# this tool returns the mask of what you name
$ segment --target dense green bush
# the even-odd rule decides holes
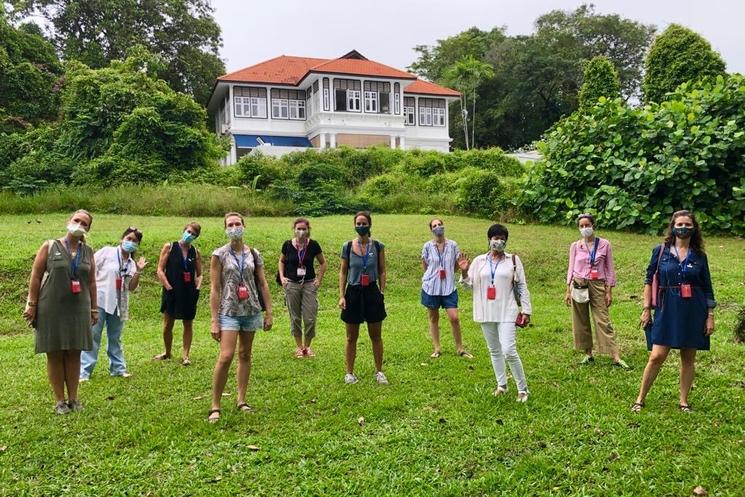
[[[456,201],[456,205],[465,212],[476,214],[488,218],[492,218],[505,207],[504,190],[500,180],[500,176],[497,172],[479,170],[465,177],[460,186]]]
[[[578,95],[580,109],[586,109],[596,104],[601,97],[608,99],[613,99],[620,98],[621,96],[619,75],[611,61],[607,58],[603,56],[596,56],[588,62],[584,72],[584,79]]]
[[[543,222],[571,222],[579,212],[589,210],[597,213],[603,225],[616,229],[631,228],[656,232],[664,227],[673,211],[683,208],[692,209],[708,230],[745,235],[745,176],[742,171],[745,154],[745,77],[737,75],[692,85],[684,84],[661,105],[652,104],[641,108],[629,108],[621,100],[603,101],[586,112],[573,114],[556,125],[540,146],[546,160],[529,172],[529,183],[521,205]]]

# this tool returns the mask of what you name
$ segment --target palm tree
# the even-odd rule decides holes
[[[471,133],[470,147],[475,145],[476,91],[481,82],[494,76],[494,70],[492,66],[479,60],[472,55],[468,55],[459,60],[446,70],[444,76],[447,84],[455,88],[461,93],[460,100],[463,121],[466,149],[469,149],[467,95],[472,94]]]

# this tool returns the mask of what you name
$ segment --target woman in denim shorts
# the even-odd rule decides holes
[[[221,416],[220,402],[237,344],[238,346],[238,361],[237,378],[238,384],[237,407],[242,413],[253,410],[246,402],[246,395],[251,365],[251,356],[254,333],[259,329],[270,330],[272,325],[271,295],[265,276],[263,259],[259,253],[244,243],[244,217],[238,213],[230,212],[224,216],[225,231],[231,242],[219,248],[212,253],[210,272],[211,280],[210,304],[212,317],[211,328],[212,337],[220,343],[220,351],[213,375],[213,387],[212,404],[207,419],[212,423],[217,422]],[[264,316],[258,292],[261,292],[265,306]]]

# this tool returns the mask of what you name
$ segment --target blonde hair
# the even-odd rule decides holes
[[[84,214],[89,217],[88,229],[89,231],[92,225],[93,219],[93,218],[92,214],[88,211],[84,209],[78,209],[71,215],[70,219],[71,219],[76,216],[75,215],[80,213]]]
[[[237,212],[229,212],[225,214],[224,219],[224,227],[227,227],[227,219],[230,217],[239,217],[241,221],[241,224],[245,226],[245,221],[243,215]]]

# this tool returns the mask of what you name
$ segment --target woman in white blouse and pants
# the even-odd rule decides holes
[[[490,250],[487,254],[477,256],[469,266],[466,258],[460,263],[462,284],[473,290],[473,320],[480,324],[490,353],[497,384],[494,395],[501,395],[507,393],[507,379],[505,361],[509,366],[516,383],[518,391],[517,402],[526,402],[529,394],[527,382],[522,363],[516,348],[516,319],[520,313],[519,304],[528,323],[532,309],[523,266],[519,257],[512,255],[504,251],[508,237],[508,230],[500,224],[493,224],[487,232]],[[520,302],[516,302],[516,292],[519,296]]]

